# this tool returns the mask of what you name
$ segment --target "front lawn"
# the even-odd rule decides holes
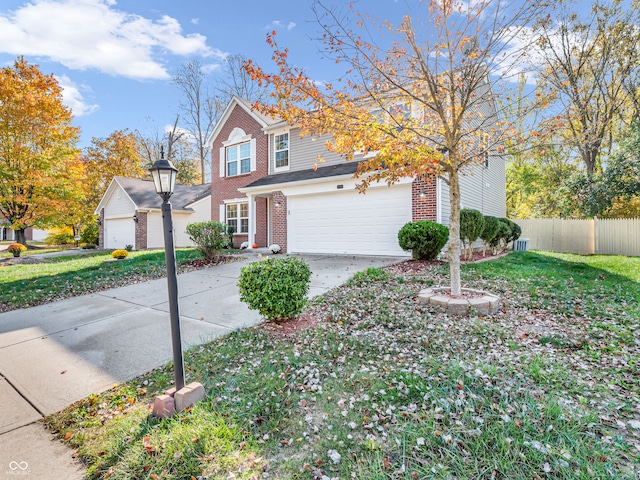
[[[99,251],[95,253],[56,257],[43,259],[35,263],[27,263],[34,257],[22,259],[25,263],[11,264],[0,263],[0,312],[36,305],[65,298],[161,277],[166,274],[164,250],[147,251],[131,252],[127,260],[115,262],[104,262],[111,259],[110,252]],[[176,256],[179,264],[200,257],[196,249],[177,249]]]
[[[152,398],[171,384],[171,365],[73,405],[46,420],[48,426],[76,449],[89,468],[89,478],[133,479],[243,478],[304,479],[449,479],[638,478],[640,439],[640,401],[638,305],[640,301],[640,258],[586,257],[529,252],[515,253],[495,261],[462,267],[464,286],[487,289],[504,297],[503,311],[490,317],[450,318],[416,301],[416,293],[427,285],[446,284],[447,266],[412,262],[357,274],[349,283],[317,298],[302,317],[313,326],[295,331],[263,325],[234,333],[185,353],[188,380],[202,381],[207,391],[207,400],[170,419],[159,420],[149,417]]]

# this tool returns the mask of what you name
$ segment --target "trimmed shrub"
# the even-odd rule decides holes
[[[81,243],[94,244],[98,244],[99,238],[99,227],[97,222],[92,222],[84,226],[82,230],[80,241]]]
[[[229,245],[229,240],[227,236],[227,228],[225,224],[221,222],[206,221],[206,222],[191,223],[187,225],[186,232],[189,236],[191,240],[195,243],[197,248],[206,260],[216,260],[219,255],[221,250],[225,248]]]
[[[484,217],[480,211],[473,209],[463,208],[460,212],[460,238],[462,241],[465,248],[465,253],[468,260],[472,257],[473,249],[473,245],[480,236],[484,228]]]
[[[127,258],[129,254],[128,253],[126,250],[122,249],[116,249],[118,250],[114,250],[111,254],[112,258],[117,259],[122,259]]]
[[[507,242],[511,234],[511,228],[509,224],[505,222],[501,219],[498,219],[498,228],[497,232],[495,236],[490,242],[494,254],[498,253],[506,248]]]
[[[485,225],[480,237],[483,241],[483,257],[486,253],[486,247],[490,245],[493,238],[497,235],[499,227],[499,219],[493,216],[484,216]]]
[[[238,283],[241,301],[247,303],[250,309],[258,311],[269,320],[288,318],[292,317],[300,313],[306,305],[306,298],[309,288],[311,273],[310,267],[303,260],[293,257],[276,258],[272,257],[248,265],[242,268]]]
[[[506,239],[507,244],[516,240],[519,238],[522,232],[521,227],[511,220],[506,218],[500,218],[500,220],[507,224],[510,229],[510,233]]]
[[[82,249],[96,249],[97,247],[97,245],[93,243],[87,243],[82,246]]]
[[[52,233],[47,236],[44,241],[48,245],[63,245],[72,244],[75,242],[73,234],[65,231],[59,231]]]
[[[417,260],[428,260],[435,259],[441,251],[448,239],[449,235],[449,229],[445,226],[429,220],[406,223],[400,230],[398,234],[399,246],[406,251],[411,250],[413,258]]]

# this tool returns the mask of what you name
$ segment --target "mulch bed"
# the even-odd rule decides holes
[[[291,318],[271,321],[266,321],[258,325],[258,328],[260,328],[272,335],[277,337],[288,338],[294,335],[298,332],[318,325],[321,321],[320,317],[313,313],[304,312]]]

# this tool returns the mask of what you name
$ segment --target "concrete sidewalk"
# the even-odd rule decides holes
[[[91,394],[108,389],[115,383],[127,381],[164,364],[172,358],[166,278],[68,299],[40,306],[0,314],[0,479],[28,473],[33,478],[81,479],[85,470],[72,458],[70,451],[45,430],[37,420]],[[246,254],[241,261],[182,274],[178,278],[183,349],[206,342],[237,329],[258,324],[261,320],[260,315],[240,302],[237,281],[241,267],[257,259],[255,255]],[[312,272],[310,296],[315,296],[343,283],[355,273],[370,267],[386,265],[401,260],[396,257],[371,257],[304,255],[304,260],[310,265]]]

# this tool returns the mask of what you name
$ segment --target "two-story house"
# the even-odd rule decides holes
[[[429,181],[406,178],[391,186],[384,184],[372,184],[363,195],[356,190],[357,180],[353,178],[358,160],[347,162],[341,156],[327,151],[321,139],[300,136],[296,127],[263,115],[252,109],[250,103],[233,97],[208,141],[212,154],[212,219],[226,223],[234,228],[234,245],[239,246],[244,240],[262,247],[276,243],[287,253],[310,253],[408,256],[398,245],[397,233],[406,222],[428,219],[448,225],[449,205],[447,186],[441,179],[434,178]],[[506,213],[505,163],[499,155],[490,155],[483,165],[475,165],[461,180],[461,199],[463,207],[476,208],[485,214],[503,217]],[[324,159],[323,163],[317,163],[319,155]]]

